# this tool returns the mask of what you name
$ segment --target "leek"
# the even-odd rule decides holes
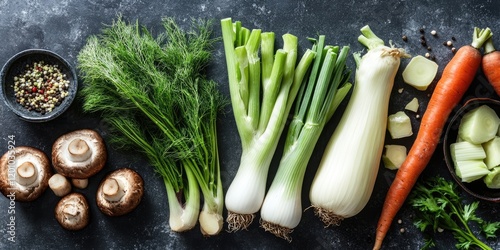
[[[384,45],[384,41],[377,37],[367,25],[361,29],[362,34],[357,40],[367,47],[368,51],[362,58],[356,57],[358,63],[355,75],[355,82],[352,94],[340,121],[328,143],[311,186],[309,196],[316,215],[323,221],[326,226],[337,225],[344,219],[358,214],[365,206],[371,195],[378,171],[384,146],[384,142],[387,122],[389,100],[395,77],[400,64],[400,58],[407,55],[402,49],[388,47]]]
[[[241,142],[242,151],[239,168],[226,194],[225,204],[228,211],[227,219],[229,231],[235,231],[247,228],[260,208],[264,198],[268,169],[287,119],[288,114],[304,77],[314,56],[311,52],[303,56],[298,65],[296,65],[297,55],[297,38],[290,34],[283,35],[283,48],[275,51],[274,47],[275,39],[273,32],[262,32],[258,28],[250,31],[238,22],[233,23],[231,18],[221,19],[221,26],[226,60],[231,101],[235,120]]]
[[[338,106],[350,90],[351,84],[346,81],[351,77],[345,63],[350,48],[346,46],[339,51],[339,47],[324,46],[325,36],[320,36],[318,40],[313,46],[316,56],[307,84],[303,84],[296,100],[295,112],[288,131],[283,154],[276,175],[264,200],[261,210],[261,225],[265,230],[291,242],[290,234],[299,223],[302,215],[301,194],[304,175],[311,155],[325,125],[332,116]]]

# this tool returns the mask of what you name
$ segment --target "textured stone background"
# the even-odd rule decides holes
[[[214,32],[220,37],[219,19],[228,17],[241,21],[244,26],[275,32],[278,38],[286,32],[299,36],[301,51],[310,46],[305,38],[325,34],[330,44],[349,45],[353,51],[363,51],[356,39],[362,26],[368,23],[379,37],[407,50],[412,55],[423,55],[428,51],[419,44],[419,28],[424,27],[441,71],[453,54],[441,43],[455,36],[457,48],[470,42],[473,27],[491,27],[494,32],[500,32],[500,4],[492,0],[480,1],[380,0],[366,1],[239,1],[219,0],[215,1],[75,0],[22,0],[16,1],[0,0],[0,64],[2,65],[17,52],[31,48],[45,48],[58,53],[75,66],[77,54],[89,36],[98,33],[104,24],[109,24],[121,13],[126,20],[139,22],[154,31],[161,31],[160,21],[163,16],[173,16],[182,26],[188,26],[191,17],[215,19]],[[91,185],[83,192],[93,204],[97,184],[107,171],[120,167],[130,167],[138,170],[146,181],[145,199],[133,213],[119,218],[107,218],[91,203],[91,224],[80,232],[70,232],[63,230],[54,219],[53,210],[58,199],[49,191],[33,203],[16,203],[16,243],[7,241],[8,199],[0,198],[0,249],[193,249],[201,248],[214,249],[371,249],[374,237],[374,232],[385,194],[395,173],[381,167],[372,197],[365,209],[357,216],[345,220],[340,227],[325,229],[310,209],[305,211],[301,222],[292,235],[294,241],[290,244],[263,231],[256,222],[246,231],[231,234],[224,231],[218,236],[204,239],[198,227],[188,232],[179,234],[171,231],[168,224],[168,207],[163,183],[143,159],[128,152],[110,149],[109,163],[105,170],[90,180]],[[35,146],[49,153],[53,141],[62,134],[80,128],[93,128],[106,136],[106,129],[98,117],[82,114],[77,100],[67,113],[56,120],[42,124],[32,124],[21,121],[0,103],[0,151],[7,151],[8,135],[15,135],[17,145]],[[220,151],[225,192],[237,170],[241,150],[231,110],[219,120]],[[402,219],[402,224],[394,223],[385,241],[386,249],[417,249],[423,245],[423,235],[412,225],[413,210],[405,205],[396,219]],[[390,105],[390,113],[400,110],[414,97],[419,97],[422,111],[426,105],[430,91],[419,92],[404,84],[398,73]],[[213,61],[209,68],[209,76],[219,82],[221,91],[228,96],[227,77],[222,42],[215,49]],[[308,168],[304,182],[303,207],[309,206],[307,193],[322,151],[335,125],[334,120],[326,129]],[[424,177],[440,174],[449,179],[439,147],[432,162],[424,173]],[[479,72],[475,84],[466,97],[478,96],[498,98],[485,83],[483,76]],[[499,220],[497,204],[481,203],[480,210],[489,220]],[[455,246],[450,233],[438,234],[438,249],[449,249]],[[271,177],[275,173],[278,159],[274,159],[270,172]],[[434,28],[440,35],[436,39],[428,34]],[[399,141],[409,146],[414,137]],[[493,248],[500,248],[500,242],[489,241]],[[415,134],[419,119],[412,117]],[[410,40],[406,43],[401,40],[401,35],[407,35]],[[495,42],[500,47],[500,40],[495,36]],[[354,69],[352,57],[348,65]],[[401,70],[409,61],[403,60]],[[399,233],[400,228],[405,228],[406,233]],[[403,93],[397,92],[402,87]]]

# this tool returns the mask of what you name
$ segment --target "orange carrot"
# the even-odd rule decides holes
[[[493,87],[496,93],[500,96],[500,51],[496,51],[491,37],[484,45],[484,55],[482,61],[482,68],[483,72],[487,79]]]
[[[441,77],[436,86],[430,99],[426,110],[422,118],[420,127],[416,138],[404,162],[400,167],[392,184],[387,194],[379,220],[376,232],[375,244],[373,249],[380,249],[383,241],[391,225],[394,218],[402,206],[421,173],[425,168],[429,162],[439,142],[442,131],[447,120],[453,108],[457,105],[472,82],[481,63],[482,54],[479,50],[487,39],[492,36],[489,28],[481,31],[475,27],[472,44],[461,47],[456,53],[452,59],[445,67]]]

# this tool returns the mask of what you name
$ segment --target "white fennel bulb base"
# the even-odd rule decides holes
[[[334,225],[339,225],[342,220],[356,215],[365,207],[372,193],[379,167],[383,150],[387,124],[388,108],[390,96],[394,84],[394,80],[400,64],[400,58],[408,56],[402,49],[386,47],[381,39],[375,36],[367,25],[361,29],[362,35],[357,39],[364,45],[368,47],[368,51],[361,59],[357,61],[358,65],[355,76],[355,83],[351,97],[345,111],[326,148],[311,186],[310,193],[310,200],[315,212],[327,226]]]

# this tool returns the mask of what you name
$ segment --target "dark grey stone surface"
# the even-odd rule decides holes
[[[287,31],[299,37],[302,51],[309,45],[305,38],[326,34],[330,44],[351,45],[352,51],[363,51],[362,46],[356,40],[363,25],[368,24],[381,38],[405,49],[413,55],[423,55],[428,51],[419,44],[419,28],[423,27],[441,71],[453,54],[441,43],[455,36],[457,48],[470,42],[473,27],[491,27],[495,33],[500,31],[500,4],[495,1],[465,1],[396,0],[378,1],[234,1],[222,0],[212,1],[80,0],[24,0],[16,1],[0,0],[0,65],[4,64],[14,53],[31,48],[42,48],[55,51],[75,66],[77,54],[89,36],[98,33],[104,24],[110,24],[119,12],[125,19],[139,22],[154,31],[160,31],[160,19],[164,16],[173,16],[182,25],[188,25],[191,17],[211,18],[215,20],[215,34],[220,35],[218,19],[229,17],[242,21],[244,26],[276,32],[278,38]],[[235,233],[222,232],[216,237],[204,238],[197,227],[187,233],[173,233],[168,226],[168,207],[163,182],[140,156],[110,148],[108,165],[105,170],[90,179],[91,185],[83,191],[91,204],[91,221],[89,227],[77,232],[64,231],[56,222],[53,211],[58,199],[49,191],[33,203],[15,203],[15,214],[9,214],[9,200],[0,197],[0,249],[196,249],[201,248],[216,249],[371,249],[376,225],[385,194],[395,173],[381,167],[371,199],[363,211],[356,216],[345,220],[340,227],[325,229],[310,209],[305,211],[301,222],[292,235],[292,243],[279,239],[260,228],[257,221],[246,231]],[[61,134],[80,128],[95,129],[107,137],[107,130],[98,117],[82,113],[78,99],[67,112],[55,120],[41,124],[28,123],[17,118],[4,104],[0,104],[0,151],[6,152],[10,135],[15,137],[16,145],[28,145],[37,147],[49,154],[52,142]],[[117,218],[106,217],[96,208],[94,195],[98,183],[105,173],[119,167],[130,167],[139,171],[145,180],[145,197],[137,209],[129,215]],[[225,191],[236,173],[241,152],[238,136],[230,108],[218,123],[223,182]],[[395,220],[401,219],[401,224],[394,223],[385,241],[385,249],[417,249],[423,245],[423,236],[412,224],[413,209],[405,205]],[[414,97],[419,97],[422,111],[425,107],[432,88],[425,92],[419,92],[404,84],[398,73],[390,105],[390,113],[400,110]],[[209,72],[210,77],[219,82],[221,91],[228,96],[227,78],[223,48],[220,42],[216,48]],[[328,125],[311,161],[304,182],[303,207],[309,206],[307,193],[322,151],[335,125],[334,121]],[[439,174],[449,179],[439,146],[423,177]],[[476,96],[497,98],[479,73],[466,98]],[[498,205],[481,202],[480,213],[490,220],[500,220]],[[439,249],[450,249],[454,247],[454,240],[448,231],[437,235]],[[10,216],[15,216],[15,242],[9,241],[8,226]],[[397,142],[410,146],[414,136]],[[275,173],[277,163],[275,158],[270,169],[270,177]],[[499,241],[487,241],[493,248],[500,249]],[[420,120],[412,117],[415,133]],[[433,29],[438,30],[438,37],[433,37],[428,33]],[[408,42],[402,42],[401,35],[408,35]],[[500,40],[495,36],[495,43],[500,45]],[[354,62],[350,60],[349,64],[354,70]],[[400,70],[408,63],[405,59]]]

